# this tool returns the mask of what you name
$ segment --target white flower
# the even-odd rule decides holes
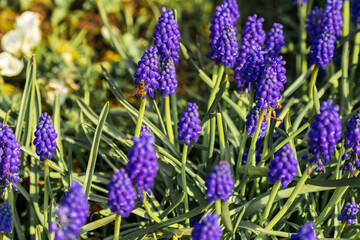
[[[9,77],[18,75],[22,70],[23,68],[23,62],[14,57],[10,54],[6,52],[2,52],[1,54],[0,52],[0,75]]]
[[[53,79],[51,79],[47,85],[46,88],[48,99],[48,103],[53,105],[55,98],[57,92],[59,95],[59,100],[60,104],[64,103],[65,100],[69,91],[69,89],[65,84],[63,80]]]
[[[31,50],[36,47],[41,39],[40,25],[40,21],[39,14],[34,12],[26,11],[19,16],[16,20],[15,29],[10,31],[3,36],[1,43],[4,50],[11,53],[15,55],[22,54],[26,55],[27,57],[31,57]]]

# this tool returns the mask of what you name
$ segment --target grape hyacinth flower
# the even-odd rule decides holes
[[[250,16],[249,15],[248,20],[245,24],[242,35],[241,34],[242,39],[242,43],[244,43],[244,41],[249,42],[251,46],[255,44],[260,45],[260,46],[264,44],[266,37],[265,31],[263,30],[263,26],[264,18],[260,17],[258,19],[256,14],[252,15],[254,16]]]
[[[164,62],[162,67],[161,68],[161,78],[160,76],[158,91],[162,93],[162,97],[165,98],[169,95],[173,95],[175,92],[177,88],[178,84],[176,77],[176,71],[173,59],[169,58]]]
[[[217,40],[211,54],[215,60],[216,64],[224,63],[225,67],[230,66],[232,67],[238,55],[238,45],[236,35],[236,30],[232,25],[228,24],[222,29],[220,37]]]
[[[202,130],[200,123],[201,123],[199,118],[198,107],[195,103],[187,103],[187,107],[185,111],[183,112],[179,121],[177,125],[178,127],[178,134],[179,132],[178,140],[184,140],[185,145],[190,145],[190,141],[192,140],[196,143],[198,141],[198,137]]]
[[[121,217],[128,217],[135,206],[135,201],[137,197],[135,190],[133,187],[132,182],[125,170],[125,169],[114,170],[114,173],[110,182],[106,187],[108,191],[108,206],[112,212],[118,212]]]
[[[191,234],[193,240],[220,240],[221,238],[222,231],[218,221],[219,216],[216,212],[212,214],[208,213],[202,220],[201,223],[195,223],[193,230]]]
[[[208,177],[205,183],[205,187],[207,188],[205,194],[208,198],[208,202],[211,203],[219,199],[220,199],[225,202],[232,195],[233,191],[234,181],[232,177],[230,167],[228,162],[222,161],[212,169],[212,172],[208,174]]]
[[[322,30],[321,34],[316,38],[313,41],[313,45],[311,46],[310,53],[310,65],[317,64],[319,64],[322,69],[325,69],[328,64],[333,57],[334,54],[335,44],[336,39],[334,34],[331,33],[329,28],[326,25]]]
[[[155,27],[156,30],[153,35],[154,40],[154,44],[157,48],[161,63],[164,63],[166,59],[171,58],[176,66],[179,61],[179,53],[180,47],[179,43],[180,37],[180,32],[172,11],[171,9],[166,10],[166,7],[161,8],[162,13],[159,18],[158,23]]]
[[[50,117],[50,116],[45,112],[40,115],[39,123],[34,134],[35,138],[33,143],[36,148],[36,152],[38,156],[39,156],[41,161],[45,161],[45,158],[50,159],[48,160],[52,159],[52,155],[56,150],[56,142],[57,134],[54,127]]]
[[[306,3],[307,3],[307,0],[293,0],[293,4],[298,4],[298,2],[301,7]]]
[[[278,23],[274,23],[273,26],[268,33],[266,38],[265,43],[264,51],[266,55],[272,58],[274,58],[278,56],[281,51],[281,49],[285,44],[285,39],[283,33],[283,25],[282,25]]]
[[[235,0],[224,0],[223,2],[227,4],[229,9],[230,9],[230,14],[232,22],[232,24],[235,28],[238,18],[240,17],[240,13],[238,7],[237,1]]]
[[[275,108],[281,96],[280,92],[284,90],[284,84],[286,83],[287,79],[285,75],[286,69],[284,66],[286,62],[283,60],[282,56],[274,58],[267,58],[268,64],[262,74],[258,82],[255,94],[257,102],[257,106],[265,110],[270,106],[273,108]]]
[[[346,222],[347,225],[351,225],[356,223],[356,216],[359,210],[359,205],[357,205],[355,201],[351,201],[353,202],[347,202],[343,209],[342,208],[341,213],[338,217],[338,220]]]
[[[330,159],[333,155],[335,146],[339,141],[341,137],[341,122],[338,111],[339,111],[338,106],[332,106],[332,100],[331,99],[323,102],[320,108],[320,113],[315,116],[315,119],[310,126],[309,139],[308,143],[309,147],[309,151],[312,155],[310,158],[310,164],[313,165],[316,163],[318,164],[317,170],[325,172],[325,167],[323,166],[322,159],[323,159],[325,163],[328,163]]]
[[[139,194],[142,201],[144,198],[143,191],[148,192],[146,193],[151,194],[151,189],[153,185],[159,166],[154,146],[155,140],[153,136],[149,134],[144,134],[139,137],[134,137],[131,139],[134,144],[127,155],[129,160],[128,164],[126,166],[126,171],[129,177],[132,181],[133,185],[136,185],[136,189],[138,196]]]
[[[346,149],[350,149],[350,148],[358,155],[360,155],[360,111],[357,111],[346,125],[346,129],[344,133],[345,139],[345,143],[344,145]]]
[[[351,18],[352,20],[355,24],[356,28],[360,28],[360,0],[353,0],[351,4]]]
[[[305,224],[299,229],[297,234],[293,234],[289,240],[318,240],[318,238],[316,234],[316,231],[313,226],[314,225],[313,222],[309,222]]]
[[[12,220],[12,216],[11,207],[9,203],[7,202],[3,204],[0,210],[0,232],[3,233],[5,232],[10,233],[12,232],[12,228],[11,224]]]
[[[71,186],[65,196],[61,201],[56,213],[57,218],[56,222],[51,223],[49,227],[50,232],[55,232],[55,239],[60,240],[77,239],[77,237],[80,233],[79,229],[87,222],[87,218],[89,215],[89,204],[86,196],[83,191],[83,187],[76,181],[72,181]]]
[[[257,145],[256,148],[255,154],[256,158],[256,163],[257,165],[260,161],[262,156],[262,150],[257,150],[259,149]],[[242,157],[242,160],[241,165],[246,165],[249,151],[249,148],[246,148]]]
[[[135,86],[137,90],[137,96],[139,96],[143,99],[145,98],[147,93],[149,93],[150,97],[154,98],[154,90],[158,89],[160,76],[158,72],[159,68],[158,67],[158,59],[157,55],[158,53],[157,48],[150,46],[150,48],[146,50],[142,57],[138,63],[138,66],[134,75],[134,79]]]
[[[148,134],[146,135],[151,135],[151,131],[149,127],[145,125],[143,125],[141,126],[140,135]]]
[[[280,150],[275,153],[274,159],[270,162],[268,175],[271,184],[275,184],[277,182],[281,182],[282,188],[286,189],[288,184],[292,181],[294,176],[296,176],[298,172],[297,168],[298,162],[296,158],[294,153],[289,144],[285,144]]]
[[[316,6],[307,17],[306,20],[306,25],[307,37],[310,41],[312,44],[312,40],[318,37],[321,33],[322,27],[322,22],[321,24],[322,19],[323,9],[320,8]]]
[[[256,127],[257,127],[260,110],[256,106],[252,108],[250,112],[247,116],[246,119],[247,119],[245,124],[247,133],[252,137],[253,137],[256,131]],[[265,112],[263,121],[262,122],[258,138],[259,139],[263,138],[265,135],[267,127],[267,123],[265,120],[267,113],[268,112]]]
[[[326,6],[324,11],[322,15],[322,21],[321,19],[323,29],[325,26],[329,28],[329,33],[337,38],[339,38],[341,34],[341,29],[343,25],[343,21],[341,12],[342,4],[343,0],[327,0]]]
[[[20,155],[21,157],[20,144],[16,141],[16,137],[11,128],[0,122],[0,180],[3,185],[3,191],[6,191],[6,187],[12,183],[16,183],[21,181],[20,177],[17,175],[19,172],[19,167],[21,164]],[[18,190],[15,184],[12,184],[13,189],[16,191]]]

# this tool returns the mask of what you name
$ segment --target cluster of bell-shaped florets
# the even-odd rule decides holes
[[[307,17],[306,20],[306,25],[307,37],[310,42],[314,39],[319,35],[320,35],[322,29],[321,24],[323,9],[320,8],[316,6]]]
[[[338,217],[338,220],[346,222],[347,225],[351,225],[356,223],[356,216],[359,210],[359,205],[354,201],[350,202],[347,202],[344,207],[341,211],[341,213]]]
[[[245,124],[247,133],[252,137],[253,137],[256,131],[257,126],[259,118],[260,113],[260,109],[256,106],[254,107],[253,107],[248,115],[247,115]],[[264,116],[260,129],[258,139],[263,138],[265,135],[267,126],[267,122],[265,119],[267,115],[267,112],[265,112]]]
[[[151,47],[145,51],[143,55],[138,64],[136,71],[134,74],[134,81],[136,90],[136,94],[142,98],[145,98],[147,93],[149,93],[150,97],[154,97],[154,91],[159,87],[159,83],[160,75],[158,72],[159,69],[158,64],[158,52],[157,48]]]
[[[334,55],[335,43],[336,39],[335,35],[331,33],[329,28],[326,26],[324,26],[319,36],[313,40],[312,44],[310,51],[310,65],[317,64],[319,64],[322,69],[325,69],[326,67],[330,62]]]
[[[140,135],[147,134],[151,135],[151,131],[149,127],[143,124],[141,127],[140,134]]]
[[[293,234],[290,238],[289,240],[318,240],[318,238],[316,234],[316,231],[313,226],[314,225],[313,222],[309,222],[305,224],[299,229],[297,234]]]
[[[176,70],[174,62],[172,58],[168,58],[163,63],[161,67],[161,73],[160,71],[161,76],[159,82],[158,91],[162,93],[162,97],[165,98],[170,95],[174,94],[177,88],[178,84],[176,77]]]
[[[351,17],[352,21],[355,23],[356,28],[359,28],[360,26],[360,0],[353,0],[351,4]]]
[[[323,102],[320,108],[320,113],[315,116],[315,120],[311,124],[311,129],[309,133],[309,139],[308,143],[309,147],[309,151],[312,155],[310,158],[310,164],[313,165],[316,163],[318,164],[317,170],[325,172],[325,167],[322,162],[323,159],[326,164],[333,155],[335,146],[339,141],[341,137],[341,122],[338,111],[339,111],[338,106],[332,106],[332,100],[331,99]]]
[[[217,165],[213,168],[211,173],[209,173],[207,179],[205,183],[206,190],[205,195],[207,196],[209,203],[213,202],[219,199],[223,201],[227,201],[230,196],[232,195],[233,191],[234,181],[232,177],[230,167],[228,162],[222,161]]]
[[[177,125],[178,127],[178,140],[184,140],[185,145],[190,145],[191,140],[197,143],[200,132],[201,134],[202,129],[200,123],[201,123],[199,118],[198,107],[196,103],[187,103],[187,107],[185,111],[183,112],[179,121]]]
[[[219,216],[216,212],[212,214],[208,213],[202,220],[200,223],[198,222],[194,224],[194,227],[192,231],[191,236],[193,240],[220,240],[221,238],[222,230],[219,224],[218,220]]]
[[[49,227],[50,232],[55,232],[55,240],[76,240],[80,232],[80,228],[87,222],[87,218],[89,215],[89,204],[86,196],[83,191],[83,187],[76,181],[72,181],[71,186],[65,196],[61,201],[59,206],[56,212],[56,222],[51,223]]]
[[[21,157],[20,144],[16,141],[16,137],[11,128],[4,124],[0,122],[0,182],[2,185],[3,191],[6,191],[6,187],[12,184],[13,190],[17,190],[15,183],[20,182],[20,178],[17,174],[19,173],[19,167],[21,164],[20,155]]]
[[[106,187],[108,191],[108,206],[112,212],[117,212],[123,217],[128,217],[135,206],[135,202],[137,195],[134,188],[131,180],[125,170],[126,169],[118,169],[120,170],[115,170],[110,182]]]
[[[343,1],[344,0],[327,0],[327,1],[322,17],[321,23],[323,27],[327,26],[329,28],[330,34],[335,35],[336,38],[339,38],[341,34],[340,30],[343,25],[343,21],[341,12]]]
[[[3,233],[5,232],[10,233],[12,232],[12,225],[11,227],[12,217],[11,207],[10,205],[7,201],[6,203],[4,203],[0,209],[0,232]]]
[[[298,162],[293,151],[290,146],[290,144],[285,144],[280,150],[275,153],[274,159],[270,162],[268,175],[271,184],[275,184],[277,182],[281,182],[282,188],[286,189],[288,184],[292,181],[294,176],[296,176],[298,172],[297,168]]]
[[[272,28],[269,31],[266,37],[264,51],[266,55],[272,58],[278,57],[281,51],[281,49],[285,44],[285,38],[283,34],[283,25],[279,23],[274,23]]]
[[[50,117],[45,111],[40,117],[39,122],[39,123],[34,134],[35,136],[34,143],[33,143],[36,148],[36,152],[38,156],[39,156],[41,161],[45,161],[45,158],[50,159],[52,159],[52,155],[56,150],[56,142],[57,134],[54,127]]]
[[[223,2],[227,4],[230,10],[231,19],[232,21],[232,25],[235,26],[239,17],[240,17],[240,11],[239,13],[238,5],[236,0],[224,0]]]
[[[148,192],[146,193],[151,194],[151,189],[153,185],[159,166],[154,146],[155,141],[154,137],[150,134],[144,134],[139,135],[139,137],[134,137],[131,139],[134,143],[127,156],[129,160],[126,166],[126,171],[133,184],[136,185],[136,189],[138,196],[139,194],[142,201],[144,197],[143,191]]]
[[[346,153],[342,156],[342,160],[346,161],[341,165],[339,169],[343,171],[343,172],[347,171],[349,172],[351,177],[354,175],[356,169],[360,171],[360,161],[357,154],[353,151],[348,152],[350,153]]]

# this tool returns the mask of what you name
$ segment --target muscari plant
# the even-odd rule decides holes
[[[357,63],[359,47],[353,44],[351,59],[349,53],[350,45],[358,41],[358,1],[327,0],[323,10],[309,1],[294,1],[301,12],[305,9],[311,15],[299,19],[305,27],[299,41],[305,48],[299,47],[300,66],[310,66],[293,77],[285,62],[291,57],[282,53],[289,51],[286,38],[288,29],[280,23],[271,23],[256,14],[249,16],[241,29],[238,22],[240,14],[236,1],[225,1],[215,8],[210,24],[206,52],[199,47],[199,55],[207,55],[199,61],[180,40],[181,26],[177,24],[177,12],[163,7],[153,33],[153,46],[151,41],[133,72],[134,86],[140,105],[138,111],[124,96],[115,79],[103,67],[103,72],[112,92],[126,111],[130,118],[119,125],[115,115],[109,115],[109,103],[105,105],[99,116],[82,99],[78,100],[82,125],[86,139],[67,133],[61,137],[59,105],[55,104],[52,122],[50,115],[41,112],[41,100],[36,92],[36,63],[33,57],[29,62],[25,98],[29,100],[29,106],[24,105],[16,123],[6,117],[0,125],[0,154],[1,180],[4,191],[3,204],[0,210],[0,236],[14,238],[13,230],[24,240],[16,207],[16,196],[22,196],[30,205],[38,225],[31,237],[42,239],[76,239],[97,237],[103,239],[165,238],[220,239],[313,239],[333,237],[360,238],[359,234],[351,225],[356,222],[358,194],[354,189],[360,168],[358,156],[360,151],[358,100],[345,91],[348,84],[356,85],[356,66],[348,67],[348,62]],[[185,62],[195,70],[190,72],[208,86],[205,96],[192,96],[185,107],[176,90],[182,85],[177,79],[177,70],[186,71]],[[74,172],[72,160],[72,147],[90,152],[85,172]],[[343,47],[341,67],[334,62],[335,49]],[[29,187],[21,183],[19,175],[25,177],[30,166]],[[43,206],[33,195],[42,192]],[[43,181],[43,187],[36,187],[39,176]],[[190,226],[190,218],[197,218],[195,225]],[[27,161],[20,162],[21,151]],[[103,6],[99,4],[100,11],[105,19]],[[343,98],[350,102],[349,106],[343,105]],[[33,176],[33,169],[37,169],[38,176]],[[25,114],[31,119],[24,122]],[[317,73],[321,67],[323,75]],[[8,126],[15,126],[15,132]]]

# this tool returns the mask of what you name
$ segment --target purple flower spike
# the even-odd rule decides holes
[[[256,131],[257,126],[260,112],[260,111],[256,106],[252,108],[250,112],[247,116],[246,119],[247,119],[245,124],[246,126],[247,133],[252,137],[253,137]],[[265,121],[265,118],[267,114],[267,112],[265,112],[263,121],[262,122],[258,138],[258,140],[264,137],[266,132],[267,125],[267,121]]]
[[[174,17],[172,9],[165,10],[167,9],[163,6],[161,9],[162,13],[158,21],[158,23],[155,27],[156,30],[153,35],[154,40],[154,44],[157,48],[161,63],[165,62],[165,60],[170,58],[173,59],[175,66],[179,61],[179,53],[180,47],[179,43],[180,37],[180,32],[178,29],[178,25]]]
[[[340,28],[341,29],[343,25],[343,21],[341,12],[342,4],[343,0],[327,0],[327,1],[324,12],[322,15],[322,25],[323,29],[326,25],[329,29],[329,32],[337,38],[339,38],[341,34]]]
[[[115,170],[114,174],[110,182],[106,187],[108,190],[108,206],[112,212],[117,212],[123,217],[128,217],[135,206],[135,201],[137,197],[136,193],[131,180],[124,169],[118,169],[120,170]]]
[[[259,19],[255,13],[253,16],[248,16],[248,20],[245,24],[243,31],[242,38],[242,43],[245,41],[249,42],[252,45],[256,44],[259,45],[263,45],[265,41],[266,37],[264,29],[263,31],[263,26],[264,18],[260,17]]]
[[[321,33],[322,27],[321,23],[322,19],[323,9],[316,7],[315,7],[307,17],[306,21],[306,25],[307,37],[312,43],[312,40],[318,37]]]
[[[0,122],[0,181],[3,186],[3,191],[6,191],[6,187],[13,183],[12,185],[13,189],[17,191],[16,183],[21,181],[20,177],[17,175],[19,172],[19,167],[21,164],[20,155],[21,157],[20,144],[16,141],[16,137],[12,130],[12,129]]]
[[[359,210],[359,205],[357,205],[355,201],[351,201],[353,202],[348,202],[341,211],[341,213],[338,217],[338,220],[346,222],[347,225],[351,225],[356,223],[356,216]]]
[[[227,201],[230,196],[232,195],[233,191],[234,181],[232,177],[230,167],[228,162],[223,161],[214,167],[211,173],[209,173],[208,177],[205,183],[205,187],[207,188],[205,194],[208,198],[208,202],[211,203],[219,199],[223,201]]]
[[[344,145],[346,149],[350,149],[350,148],[358,155],[360,155],[360,111],[357,111],[346,125],[346,129],[344,134],[345,138],[345,145]]]
[[[140,135],[148,134],[146,135],[151,135],[151,131],[149,127],[145,125],[143,125],[141,126]]]
[[[312,154],[310,161],[310,165],[318,164],[317,170],[325,172],[325,167],[323,166],[322,159],[323,159],[325,163],[328,163],[330,159],[333,155],[335,146],[339,141],[341,137],[341,122],[338,111],[339,111],[338,106],[332,106],[332,100],[331,99],[323,102],[320,108],[320,113],[315,116],[315,119],[310,126],[309,139],[308,143],[309,147],[309,153]]]
[[[132,181],[133,185],[136,185],[137,194],[140,195],[140,199],[143,200],[144,196],[143,191],[148,192],[146,193],[151,194],[151,189],[153,186],[154,182],[159,166],[154,146],[155,140],[153,136],[148,134],[143,134],[139,137],[134,137],[131,139],[134,143],[127,156],[128,156],[129,161],[126,167],[126,171],[128,175]]]
[[[146,97],[146,93],[149,93],[150,97],[154,98],[154,90],[158,89],[160,76],[158,72],[159,69],[158,66],[157,48],[151,46],[148,50],[147,49],[139,62],[138,61],[138,66],[136,71],[134,75],[134,79],[135,87],[137,90],[137,96],[144,98]]]
[[[34,143],[33,143],[36,148],[36,152],[38,156],[39,156],[41,161],[45,161],[45,158],[50,159],[52,159],[52,155],[56,150],[56,142],[57,134],[54,127],[50,117],[45,111],[40,117],[39,122],[39,123],[34,134],[35,136]]]
[[[294,176],[296,176],[298,172],[297,168],[298,162],[295,157],[295,155],[289,144],[285,144],[280,150],[275,153],[274,159],[270,162],[268,175],[271,184],[275,184],[277,182],[281,182],[283,190],[284,189],[286,189],[288,184],[292,181]]]
[[[69,190],[61,201],[59,206],[56,212],[57,219],[55,223],[51,223],[49,227],[50,232],[55,232],[55,240],[75,240],[80,233],[79,229],[87,222],[87,218],[89,215],[89,204],[86,196],[81,185],[77,181],[73,181]]]
[[[173,95],[175,92],[177,88],[178,84],[176,77],[176,71],[175,67],[174,62],[170,57],[163,65],[161,68],[161,77],[159,82],[160,82],[158,90],[160,92],[162,92],[162,97],[165,98],[169,95]]]
[[[307,3],[307,0],[293,0],[293,4],[298,4],[299,3],[301,7],[306,3]]]
[[[219,217],[217,213],[210,214],[209,212],[202,220],[201,223],[195,223],[193,230],[191,235],[193,240],[220,240],[221,238],[222,231],[220,226],[218,222]]]
[[[275,108],[281,96],[280,92],[284,90],[284,84],[286,83],[287,79],[285,75],[286,71],[285,64],[286,63],[281,56],[273,59],[268,58],[268,64],[265,68],[259,81],[255,93],[257,102],[257,106],[265,110],[270,106],[273,108]]]
[[[335,42],[336,40],[335,35],[332,34],[327,26],[325,26],[322,30],[321,34],[316,38],[313,41],[313,45],[311,46],[310,53],[310,65],[317,64],[319,64],[322,69],[325,69],[328,64],[333,57],[334,53],[335,46]]]
[[[356,28],[360,28],[360,0],[353,0],[351,4],[351,18],[352,20],[355,24]]]
[[[5,232],[10,233],[12,232],[11,221],[12,223],[12,216],[11,207],[9,203],[7,202],[3,204],[0,210],[0,232],[3,233]]]
[[[232,24],[235,28],[238,18],[240,17],[240,13],[238,7],[237,1],[235,0],[224,0],[223,2],[227,4],[229,9],[230,9],[230,13],[232,22]]]
[[[273,26],[268,33],[265,42],[265,46],[264,51],[267,56],[274,58],[278,56],[281,51],[281,49],[285,44],[285,39],[283,33],[283,25],[282,25],[278,23],[274,23]]]
[[[178,140],[184,140],[185,145],[190,145],[190,141],[192,140],[195,142],[199,141],[198,140],[198,135],[201,133],[202,129],[200,123],[201,123],[199,118],[198,107],[195,103],[187,103],[187,108],[182,114],[180,119],[178,123],[178,131],[179,133]]]
[[[318,240],[318,238],[316,234],[316,231],[313,226],[313,222],[309,222],[305,224],[299,229],[297,234],[293,234],[289,240]]]
[[[211,53],[212,56],[215,60],[216,64],[224,63],[225,67],[230,66],[232,67],[238,55],[238,45],[236,35],[236,30],[232,25],[228,24],[222,29],[220,37],[217,40],[214,48]]]

